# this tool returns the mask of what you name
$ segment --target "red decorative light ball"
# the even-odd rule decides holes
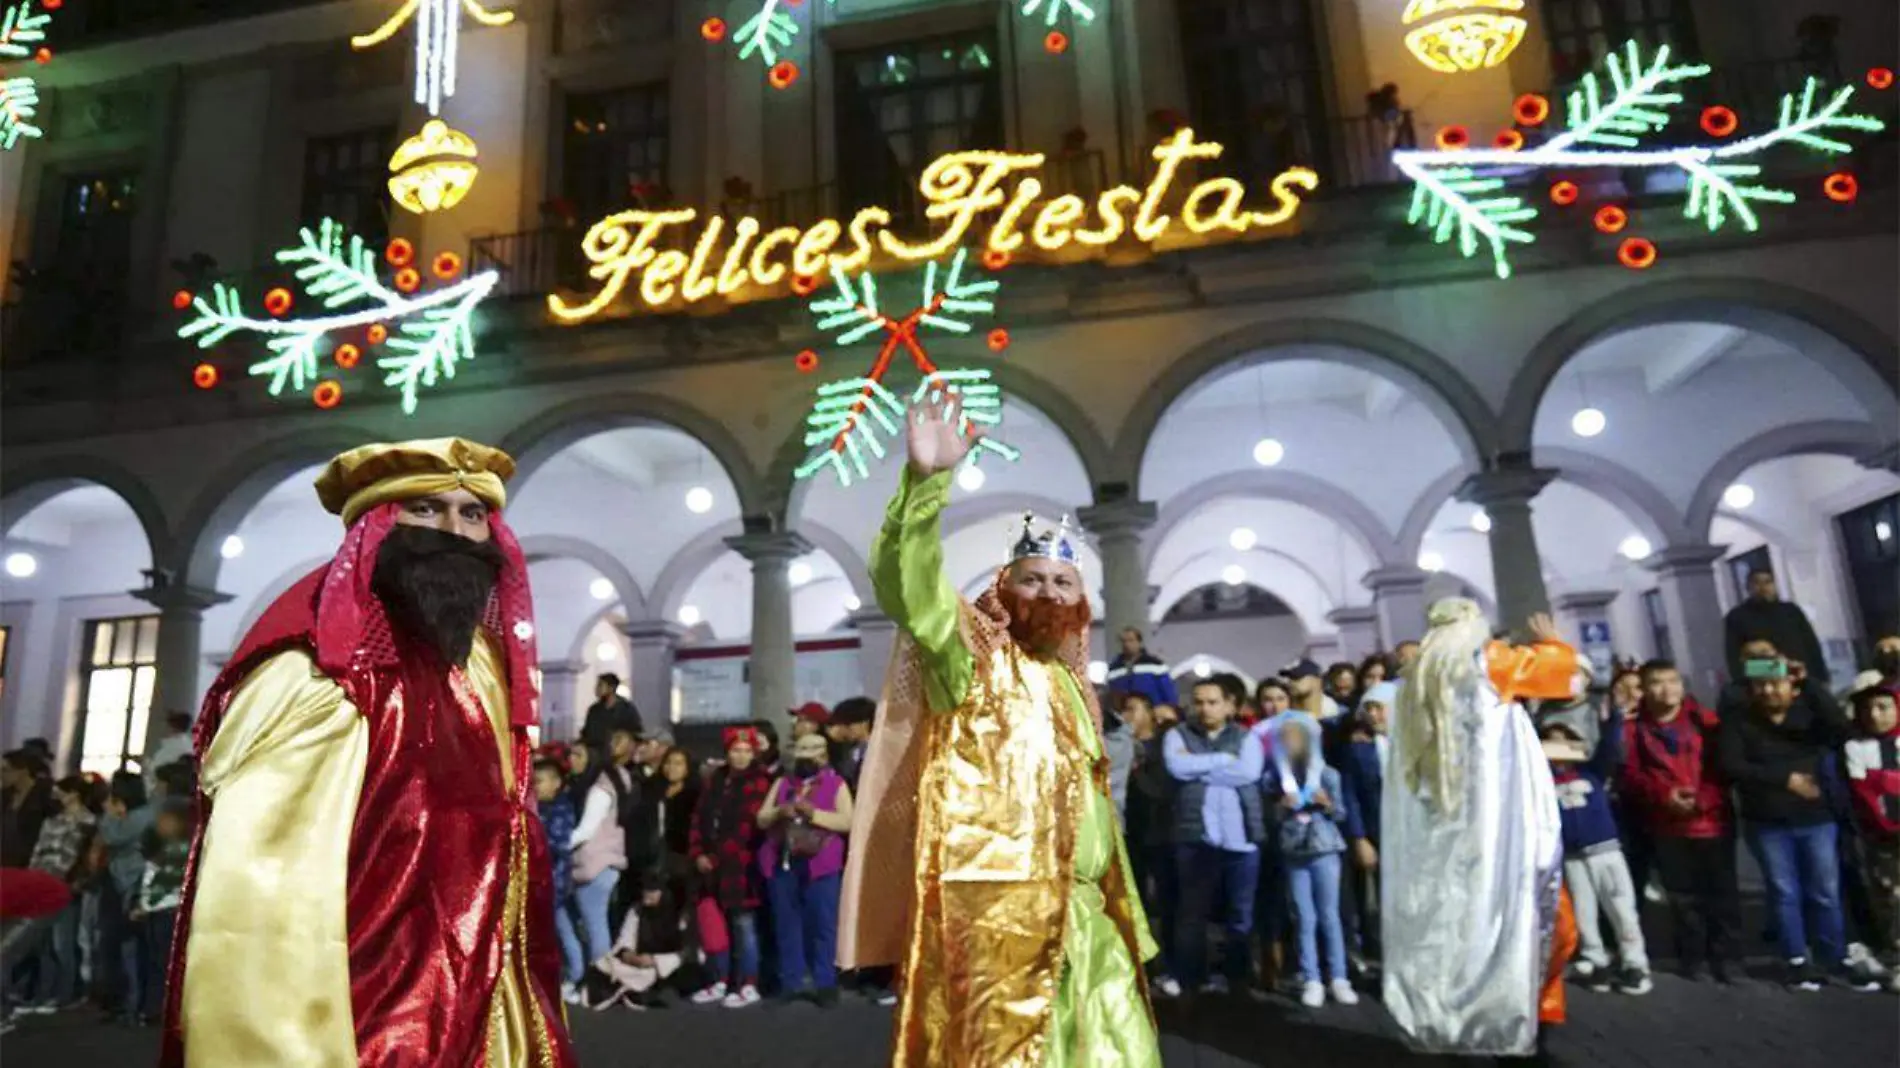
[[[41,5],[45,10],[52,11],[58,11],[63,5],[64,0],[41,0]]]
[[[1011,339],[1007,329],[997,328],[989,332],[986,339],[986,343],[989,349],[994,352],[1001,352],[1009,346]]]
[[[782,60],[769,69],[767,82],[772,88],[782,90],[789,87],[796,82],[800,75],[800,70],[796,63],[789,60]]]
[[[1836,172],[1827,176],[1823,184],[1823,192],[1829,199],[1839,203],[1851,203],[1857,199],[1859,190],[1857,177],[1847,172]]]
[[[290,311],[293,305],[293,297],[290,291],[282,286],[268,290],[264,302],[266,310],[272,315],[281,317]]]
[[[1494,139],[1493,146],[1499,150],[1508,151],[1517,151],[1523,148],[1525,141],[1523,134],[1516,129],[1506,128],[1498,133]]]
[[[462,262],[459,256],[451,251],[444,251],[436,256],[432,263],[432,272],[438,279],[449,280],[459,275],[462,269]]]
[[[34,56],[35,61],[40,64],[48,64],[53,57],[53,51],[48,47],[42,46],[35,51]]]
[[[818,287],[819,281],[816,276],[808,275],[797,275],[792,279],[791,288],[795,294],[802,297],[811,295]]]
[[[1594,225],[1599,232],[1606,234],[1619,233],[1627,227],[1629,220],[1628,212],[1618,205],[1605,205],[1596,212],[1594,219]]]
[[[193,369],[193,382],[196,387],[202,390],[208,390],[213,388],[219,383],[220,375],[217,367],[210,363],[200,363]]]
[[[414,293],[419,287],[421,282],[420,273],[413,267],[405,267],[397,272],[394,282],[397,289],[406,294]]]
[[[1438,148],[1443,151],[1458,151],[1467,148],[1470,143],[1470,134],[1468,129],[1461,125],[1451,125],[1440,129],[1435,138],[1435,142]]]
[[[1070,43],[1068,36],[1060,30],[1052,30],[1044,38],[1043,46],[1048,53],[1058,55],[1067,51]]]
[[[172,305],[175,310],[183,310],[191,306],[194,298],[190,291],[181,289],[174,293],[172,299]]]
[[[343,393],[341,385],[334,380],[324,380],[317,385],[313,391],[312,398],[314,404],[320,409],[327,410],[335,408],[341,401]]]
[[[406,266],[413,262],[415,252],[414,247],[408,240],[401,238],[394,238],[387,244],[385,252],[385,260],[393,266],[402,267]]]
[[[709,42],[719,42],[725,38],[727,31],[727,24],[724,19],[716,16],[708,18],[701,24],[700,31],[702,38]]]
[[[1878,90],[1885,90],[1891,88],[1895,83],[1895,73],[1893,69],[1885,67],[1876,67],[1869,70],[1866,76],[1866,82],[1872,88]]]
[[[1564,178],[1552,184],[1549,191],[1550,201],[1559,206],[1569,206],[1577,202],[1580,196],[1580,189],[1576,182]]]
[[[983,252],[981,261],[986,270],[997,271],[1005,268],[1011,263],[1011,257],[1009,253],[1000,249],[989,248]]]
[[[817,353],[809,348],[799,352],[795,358],[795,366],[802,373],[810,374],[819,367],[820,359]]]
[[[379,322],[369,326],[367,333],[367,339],[370,344],[382,344],[387,338],[387,327]]]
[[[361,350],[357,345],[345,343],[337,347],[333,355],[333,359],[337,366],[344,369],[352,369],[358,365],[361,357]]]
[[[1526,126],[1538,126],[1547,120],[1550,114],[1550,106],[1548,98],[1540,94],[1526,93],[1516,99],[1513,110],[1515,120],[1518,124]]]
[[[1658,256],[1657,248],[1650,240],[1640,237],[1632,237],[1623,241],[1618,251],[1618,260],[1625,267],[1634,270],[1645,270],[1654,264]]]
[[[1715,105],[1704,109],[1701,116],[1701,127],[1709,136],[1717,138],[1726,138],[1733,134],[1739,126],[1738,116],[1733,110],[1725,106]]]

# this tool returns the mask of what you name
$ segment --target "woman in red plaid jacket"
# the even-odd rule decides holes
[[[702,945],[727,947],[708,951],[714,982],[694,995],[695,1004],[722,1003],[730,1009],[757,1004],[760,962],[755,913],[762,903],[762,879],[753,860],[764,835],[756,817],[767,796],[773,778],[754,761],[763,744],[755,727],[729,727],[723,734],[728,762],[712,772],[695,808],[688,853],[700,880],[699,922]]]

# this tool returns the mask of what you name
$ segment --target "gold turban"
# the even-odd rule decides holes
[[[457,437],[364,445],[341,454],[330,462],[314,484],[324,509],[342,517],[346,526],[377,505],[465,489],[495,510],[506,504],[505,480],[512,476],[516,467],[512,458],[500,450]]]

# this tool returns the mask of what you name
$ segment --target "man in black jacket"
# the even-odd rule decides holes
[[[1734,682],[1744,680],[1742,645],[1757,639],[1772,642],[1782,655],[1805,666],[1808,675],[1825,687],[1829,682],[1829,671],[1817,636],[1808,618],[1798,605],[1780,600],[1775,578],[1771,571],[1756,569],[1747,578],[1748,598],[1729,612],[1725,620],[1725,644],[1730,680]]]
[[[587,710],[580,738],[589,748],[591,757],[596,761],[600,760],[610,744],[612,731],[625,730],[632,737],[643,736],[643,731],[639,713],[633,704],[619,694],[620,678],[612,673],[602,673],[596,679],[596,700]]]
[[[1810,991],[1820,989],[1824,970],[1844,973],[1845,949],[1839,879],[1838,834],[1834,813],[1822,789],[1826,756],[1847,737],[1849,726],[1838,705],[1818,685],[1797,689],[1784,660],[1750,660],[1747,712],[1725,721],[1717,737],[1720,769],[1735,789],[1744,833],[1764,872],[1791,988]]]

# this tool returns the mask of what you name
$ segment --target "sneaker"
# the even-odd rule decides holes
[[[820,1008],[828,1008],[835,1007],[839,1002],[840,996],[838,988],[834,987],[820,988],[814,993],[814,1001]]]
[[[1330,986],[1330,992],[1334,1001],[1342,1005],[1355,1005],[1359,1003],[1359,997],[1349,981],[1342,979],[1335,979]]]
[[[52,1015],[58,1011],[58,1007],[53,1001],[22,1004],[17,1010],[17,1014],[22,1016],[43,1015]]]
[[[1615,981],[1615,991],[1626,995],[1639,996],[1648,994],[1654,988],[1647,969],[1625,968]]]
[[[881,1007],[891,1007],[896,1005],[898,1000],[897,994],[894,991],[884,990],[878,993],[874,999],[875,1003]]]
[[[1154,994],[1162,998],[1171,999],[1181,997],[1182,989],[1178,981],[1172,977],[1163,975],[1155,980],[1152,985]]]
[[[561,999],[566,1005],[578,1006],[583,1003],[583,996],[575,982],[563,981],[561,987]]]
[[[694,993],[691,999],[694,1004],[701,1005],[706,1005],[723,1002],[728,994],[726,984],[722,981]]]
[[[1595,976],[1598,968],[1589,962],[1580,959],[1573,962],[1570,966],[1570,978],[1579,983],[1586,983]]]
[[[758,989],[753,984],[746,984],[736,991],[727,995],[723,1001],[723,1006],[727,1008],[743,1008],[757,1004],[762,1000]]]
[[[1788,961],[1788,973],[1787,984],[1790,989],[1805,992],[1816,992],[1822,989],[1823,984],[1821,975],[1809,962],[1806,958],[1795,958]]]
[[[1616,975],[1613,968],[1606,966],[1601,966],[1593,969],[1589,977],[1583,984],[1586,988],[1596,993],[1607,993],[1612,991],[1615,986]]]
[[[1230,991],[1228,979],[1223,975],[1215,975],[1206,981],[1201,988],[1202,993],[1221,995],[1227,995]]]
[[[1888,970],[1864,944],[1856,942],[1848,945],[1844,964],[1847,969],[1861,975],[1876,979],[1884,979],[1888,977]]]
[[[1325,988],[1319,981],[1308,981],[1303,984],[1300,1000],[1304,1007],[1316,1009],[1324,1005],[1326,995]]]
[[[1643,895],[1645,902],[1659,905],[1667,902],[1667,893],[1657,880],[1652,879],[1645,885]]]

